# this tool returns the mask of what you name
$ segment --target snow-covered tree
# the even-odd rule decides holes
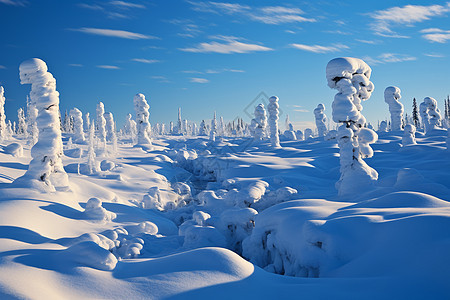
[[[417,102],[415,98],[413,98],[413,104],[412,117],[413,123],[416,128],[418,128],[420,127],[419,114],[417,104]]]
[[[105,111],[104,116],[106,123],[106,127],[105,125],[106,131],[106,139],[111,142],[116,134],[115,133],[115,125],[113,115],[111,112],[106,112]]]
[[[130,114],[128,114],[126,120],[125,127],[124,125],[125,133],[126,135],[130,137],[133,143],[136,143],[137,141],[137,126],[136,122],[132,119],[132,115]]]
[[[36,119],[37,127],[39,131],[39,138],[37,142],[31,150],[32,160],[26,173],[22,178],[26,180],[38,181],[46,185],[46,190],[55,190],[55,188],[67,188],[69,185],[68,177],[63,167],[62,159],[63,151],[59,117],[59,94],[56,90],[56,80],[48,70],[46,63],[40,59],[32,58],[21,63],[19,68],[21,84],[31,84],[31,90],[30,97],[32,104],[38,109],[38,115]]]
[[[212,120],[211,121],[210,139],[210,141],[215,141],[217,133],[217,125],[216,112],[214,112],[214,115]]]
[[[409,145],[416,144],[415,135],[416,130],[415,126],[411,124],[406,124],[404,130],[404,134],[402,138],[402,145],[405,146]]]
[[[312,129],[308,128],[307,127],[304,131],[304,139],[307,140],[313,138],[313,133]]]
[[[102,144],[103,150],[106,150],[106,121],[104,117],[104,115],[105,111],[103,102],[99,102],[97,105],[96,109],[97,119],[96,117],[97,127],[97,136],[100,143]]]
[[[134,98],[134,103],[136,115],[137,131],[137,145],[151,145],[151,140],[149,137],[149,131],[151,128],[149,122],[149,109],[150,107],[147,102],[144,95],[141,93],[137,93]]]
[[[182,124],[181,111],[181,107],[179,107],[178,110],[178,114],[177,123],[176,132],[177,134],[181,134],[183,133]]]
[[[287,113],[285,121],[285,130],[289,130],[289,125],[290,123],[289,116]]]
[[[90,122],[91,124],[90,117],[90,113],[88,112],[87,111],[84,115],[84,122],[83,127],[84,125],[84,130],[85,132],[89,132],[90,128]]]
[[[324,113],[325,108],[324,104],[320,103],[314,110],[315,119],[316,125],[318,132],[318,136],[321,137],[325,136],[327,131],[326,123],[327,119],[325,114]]]
[[[430,97],[426,97],[425,99],[424,97],[424,103],[426,104],[427,108],[427,113],[429,117],[429,130],[438,129],[441,125],[441,116],[440,111],[437,106],[437,102],[434,98]]]
[[[333,121],[342,124],[338,129],[338,143],[340,150],[340,168],[341,176],[336,186],[340,195],[345,195],[365,191],[378,179],[378,173],[364,162],[363,157],[370,157],[373,153],[370,148],[369,144],[376,141],[377,137],[376,133],[371,130],[364,127],[366,120],[361,113],[362,109],[361,102],[369,99],[374,88],[373,84],[370,80],[371,73],[371,69],[365,62],[360,59],[354,58],[337,58],[330,61],[326,68],[326,75],[329,87],[339,91],[335,96],[332,106]]]
[[[89,174],[91,174],[96,173],[99,169],[98,165],[95,158],[96,158],[95,149],[95,125],[94,121],[92,121],[88,132],[88,144],[87,165],[87,169]]]
[[[380,122],[379,127],[379,131],[382,132],[387,132],[387,128],[388,126],[387,122],[384,120]]]
[[[301,141],[304,140],[304,133],[300,130],[296,130],[295,134],[296,138],[296,139]]]
[[[254,131],[254,136],[255,140],[260,141],[262,141],[265,137],[267,121],[266,111],[263,104],[262,103],[255,107],[255,109],[254,113],[255,117],[252,121],[254,120],[256,127]]]
[[[273,96],[269,98],[268,111],[269,116],[268,120],[270,131],[270,136],[272,147],[276,148],[281,147],[279,137],[278,126],[279,114],[279,110],[278,97],[274,96]]]
[[[199,133],[200,136],[207,136],[207,130],[205,120],[202,120],[200,124]]]
[[[424,101],[419,105],[419,109],[420,113],[422,126],[425,133],[430,131],[430,122],[428,112],[428,104]]]
[[[390,86],[385,89],[384,94],[385,102],[389,105],[389,109],[391,116],[391,131],[398,131],[402,130],[402,120],[403,116],[404,108],[403,104],[399,101],[401,98],[401,91],[398,87],[394,86]]]
[[[284,134],[283,134],[286,139],[290,141],[293,141],[298,139],[293,127],[293,126],[290,122],[288,125],[288,130],[284,131]],[[302,135],[302,140],[303,138],[303,133]]]
[[[219,124],[218,131],[220,136],[223,137],[225,136],[225,125],[223,117],[221,116],[219,120]]]
[[[84,143],[85,139],[85,137],[83,129],[83,122],[82,113],[78,108],[74,108],[70,110],[70,116],[73,118],[74,122],[73,131],[74,135],[73,138],[76,144],[77,143]]]
[[[26,121],[23,108],[19,108],[17,112],[18,112],[18,119],[17,134],[22,135],[26,135]]]
[[[5,104],[4,90],[3,86],[0,86],[0,140],[4,140],[6,137],[8,133],[7,134],[6,118],[4,106]]]

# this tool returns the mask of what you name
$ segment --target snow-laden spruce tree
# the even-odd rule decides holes
[[[341,176],[336,185],[339,195],[347,195],[366,191],[378,178],[378,173],[364,162],[363,157],[370,157],[373,153],[370,148],[369,144],[376,141],[377,137],[376,133],[369,129],[363,128],[366,122],[365,117],[361,114],[362,108],[361,102],[369,99],[374,88],[374,84],[370,81],[371,69],[365,62],[360,59],[354,58],[337,58],[330,61],[326,68],[326,75],[329,87],[339,91],[335,96],[332,106],[333,121],[341,124],[338,130],[338,143],[340,150],[340,168]]]
[[[270,138],[272,147],[278,148],[281,147],[279,137],[278,126],[279,114],[279,110],[278,97],[274,96],[273,96],[269,98],[269,102],[268,107],[267,106],[269,116],[268,120],[270,131]]]
[[[401,91],[398,87],[394,86],[390,86],[385,89],[384,94],[385,102],[389,105],[389,109],[391,116],[391,131],[398,131],[402,130],[402,123],[404,108],[403,104],[399,101],[401,98]]]
[[[47,190],[53,191],[57,188],[62,188],[67,189],[69,185],[68,177],[63,167],[62,159],[63,151],[61,134],[59,116],[59,94],[56,90],[56,80],[48,70],[46,63],[40,59],[32,58],[21,63],[19,68],[21,84],[31,84],[31,90],[30,97],[31,101],[38,111],[38,115],[36,119],[37,127],[39,131],[39,137],[37,142],[31,150],[32,159],[30,163],[27,171],[21,179],[25,182],[31,179],[31,185],[36,186],[33,182],[38,182],[44,185],[37,185]]]
[[[177,123],[176,132],[177,134],[181,134],[183,133],[182,124],[181,111],[181,107],[179,107],[178,110],[178,114]]]
[[[215,141],[217,133],[217,123],[216,112],[214,112],[214,115],[212,120],[211,121],[210,139],[210,141]]]
[[[379,127],[379,132],[387,132],[387,129],[388,125],[386,121],[384,120],[380,122]]]
[[[90,113],[88,112],[87,111],[84,115],[84,122],[83,127],[85,128],[83,128],[85,132],[89,132],[90,128],[90,122],[91,124],[90,117]]]
[[[199,133],[200,136],[207,136],[207,130],[205,120],[202,120],[200,124]]]
[[[5,105],[5,101],[4,90],[3,86],[0,86],[0,141],[3,141],[8,134],[7,131],[6,118],[4,106]]]
[[[404,134],[402,138],[402,145],[404,146],[416,144],[415,136],[416,128],[415,126],[411,124],[406,124],[404,130]]]
[[[125,134],[130,137],[133,143],[136,143],[137,141],[136,136],[137,138],[137,123],[132,119],[132,115],[130,114],[128,114],[126,119],[125,128]]]
[[[95,147],[95,125],[94,121],[92,121],[88,132],[88,144],[87,165],[87,170],[88,174],[98,173],[99,168],[98,164],[96,160]]]
[[[424,97],[424,103],[426,104],[428,117],[428,124],[429,126],[427,132],[440,127],[442,118],[440,112],[440,111],[437,106],[437,102],[434,98],[430,97],[426,97],[425,99]]]
[[[151,145],[151,140],[149,136],[149,130],[151,130],[149,119],[149,109],[150,107],[147,102],[144,95],[141,93],[139,93],[134,96],[134,105],[136,114],[137,132],[137,145]]]
[[[304,140],[307,140],[313,138],[313,130],[309,128],[306,128],[304,131]]]
[[[17,131],[16,131],[18,135],[26,135],[26,121],[24,112],[23,108],[19,108],[17,112],[18,114],[18,120]]]
[[[218,130],[219,134],[222,138],[225,136],[225,125],[223,117],[221,116],[219,120],[219,126]]]
[[[97,135],[98,141],[102,144],[102,148],[106,153],[106,121],[104,117],[104,115],[105,111],[103,102],[99,102],[97,105],[96,109],[97,119],[96,117],[97,127]]]
[[[113,115],[111,112],[105,112],[104,115],[104,119],[105,117],[106,124],[105,129],[106,127],[106,137],[107,141],[111,142],[114,138],[115,132],[115,125]]]
[[[295,132],[292,124],[290,122],[288,125],[288,130],[285,131],[284,134],[283,134],[286,139],[290,141],[293,141],[298,139],[297,136],[296,132]],[[302,135],[302,140],[303,138],[303,133]]]
[[[315,121],[318,132],[318,136],[321,137],[325,136],[327,132],[326,122],[327,120],[326,116],[324,113],[325,108],[324,104],[321,103],[314,109]]]
[[[74,125],[73,131],[74,135],[73,136],[73,140],[77,143],[84,143],[85,141],[85,137],[83,129],[83,122],[82,113],[78,108],[74,108],[70,110],[70,115],[73,119],[74,122],[73,127]]]
[[[255,140],[260,141],[261,141],[265,138],[267,121],[266,111],[263,104],[262,103],[255,107],[255,109],[254,113],[255,117],[252,121],[254,120],[254,125],[255,123],[256,127],[254,131],[254,136]]]

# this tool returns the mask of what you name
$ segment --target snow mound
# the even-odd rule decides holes
[[[15,157],[22,157],[23,155],[23,148],[21,144],[17,143],[12,143],[10,144],[4,148],[5,153],[10,154]]]
[[[350,208],[361,208],[359,207],[368,208],[429,208],[450,207],[450,203],[433,196],[427,194],[416,192],[411,192],[404,191],[400,192],[396,192],[385,195],[381,197],[365,201],[359,203],[349,207]]]
[[[102,201],[99,199],[94,197],[89,199],[86,204],[86,208],[84,212],[85,215],[87,219],[103,221],[109,221],[113,220],[117,217],[115,213],[107,211],[106,209],[102,207]]]
[[[64,256],[66,260],[97,269],[107,271],[113,270],[115,268],[118,261],[116,257],[109,251],[103,248],[96,243],[92,241],[83,241],[72,246],[67,249],[63,251],[59,254]]]

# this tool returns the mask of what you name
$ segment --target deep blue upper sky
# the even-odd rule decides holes
[[[7,118],[16,120],[16,110],[23,106],[31,87],[19,85],[18,66],[25,59],[36,57],[43,59],[56,79],[63,113],[73,107],[94,114],[97,101],[103,101],[107,111],[113,112],[120,126],[128,113],[134,113],[132,100],[135,93],[144,93],[151,107],[150,118],[152,123],[176,120],[178,106],[183,108],[183,117],[192,120],[210,119],[215,111],[227,121],[239,116],[249,121],[245,109],[261,92],[279,97],[284,119],[287,112],[296,127],[303,128],[314,120],[312,112],[318,103],[325,103],[327,115],[331,116],[331,105],[335,92],[326,86],[325,68],[328,61],[339,56],[361,57],[373,68],[372,80],[376,88],[371,99],[364,103],[364,115],[372,124],[389,116],[388,108],[383,99],[384,89],[391,84],[401,88],[406,111],[410,114],[412,98],[416,97],[420,101],[427,96],[436,97],[442,109],[444,99],[450,91],[449,57],[450,25],[450,3],[423,1],[408,2],[402,1],[379,1],[251,1],[215,2],[191,0],[187,1],[145,1],[0,0],[0,83],[5,89]]]

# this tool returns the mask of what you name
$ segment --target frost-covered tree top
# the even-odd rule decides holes
[[[315,119],[319,137],[321,137],[325,136],[327,129],[325,122],[326,124],[327,119],[324,113],[325,108],[324,104],[320,103],[314,110]]]
[[[435,129],[441,125],[441,121],[442,117],[441,116],[440,111],[437,106],[437,102],[434,98],[430,97],[425,97],[424,100],[425,105],[426,105],[429,118],[429,122],[430,130]]]
[[[385,102],[389,105],[389,109],[391,116],[391,130],[397,131],[402,129],[402,120],[403,116],[404,108],[403,104],[398,101],[401,99],[401,91],[398,87],[394,86],[386,87],[384,94]]]
[[[141,145],[147,145],[152,143],[148,135],[149,130],[150,132],[149,115],[149,109],[150,107],[147,102],[144,95],[141,93],[139,93],[134,96],[134,103],[136,115],[138,141],[137,143]]]
[[[34,58],[23,62],[19,67],[20,73],[21,84],[32,84],[30,96],[32,104],[38,109],[38,116],[36,120],[39,133],[39,137],[38,141],[31,150],[32,160],[26,173],[23,178],[27,178],[45,183],[51,191],[56,187],[68,187],[68,177],[64,170],[61,158],[63,154],[60,124],[59,117],[59,94],[56,90],[56,80],[48,70],[47,66],[44,61]]]
[[[326,68],[326,76],[329,87],[339,91],[333,102],[333,121],[337,123],[349,121],[363,126],[365,122],[365,118],[361,114],[362,107],[361,102],[369,99],[374,89],[374,84],[370,81],[371,69],[363,60],[356,58],[343,57],[334,59],[329,62]]]

